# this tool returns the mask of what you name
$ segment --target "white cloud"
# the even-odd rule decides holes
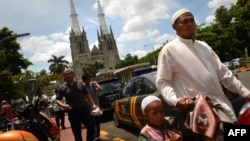
[[[173,40],[176,36],[165,33],[164,34],[156,38],[156,42],[159,43],[167,43],[165,42],[169,41]]]
[[[171,26],[170,14],[178,9],[185,7],[198,14],[200,18],[196,20],[200,23],[207,22],[211,22],[214,16],[213,14],[215,9],[222,5],[229,6],[237,0],[212,0],[198,1],[194,3],[183,0],[176,1],[168,0],[100,0],[101,5],[105,14],[105,18],[107,26],[111,25],[114,35],[115,36],[120,57],[124,56],[129,53],[141,57],[152,51],[149,47],[145,49],[144,44],[152,45],[154,49],[159,48],[162,44],[175,38],[175,33]],[[69,39],[69,35],[71,28],[70,8],[69,1],[56,0],[50,1],[52,0],[7,0],[1,2],[0,9],[0,28],[7,26],[10,29],[17,33],[31,32],[30,36],[20,38],[21,52],[25,55],[23,56],[35,64],[29,68],[33,71],[39,71],[42,69],[48,69],[48,65],[47,60],[50,59],[52,54],[57,56],[64,55],[65,59],[71,62],[71,55]],[[76,10],[80,27],[83,27],[87,34],[90,48],[92,48],[94,44],[97,45],[97,30],[99,30],[99,21],[97,15],[96,1],[82,0],[84,1],[74,0]],[[197,5],[201,6],[197,10]]]
[[[215,18],[214,14],[216,9],[222,6],[227,7],[225,8],[230,8],[231,6],[237,2],[237,0],[212,0],[207,3],[207,4],[210,9],[211,9],[211,13],[213,13],[212,15],[208,15],[205,20],[207,23],[213,23]]]
[[[220,7],[221,6],[225,6],[226,8],[230,8],[232,4],[234,4],[238,1],[236,0],[213,0],[208,3],[209,8],[211,8],[215,10],[216,9]]]
[[[138,58],[144,57],[148,52],[147,51],[137,50],[139,51],[131,52],[132,57],[133,56],[136,56],[134,55],[138,56]]]
[[[103,0],[101,4],[103,3],[105,7],[104,11],[107,16],[114,20],[118,19],[119,20],[124,20],[124,25],[122,28],[123,33],[121,33],[117,40],[123,42],[140,40],[147,39],[147,37],[154,37],[156,30],[152,28],[154,24],[157,24],[157,21],[161,19],[165,19],[169,17],[168,13],[167,12],[167,7],[164,2],[165,1],[160,0],[154,1],[148,0],[140,1],[142,0],[127,1],[123,1],[111,0],[107,1]]]
[[[214,15],[210,15],[206,18],[206,22],[209,23],[213,23],[215,19],[215,16]]]
[[[61,56],[61,55],[66,57],[64,58],[71,62],[71,57],[70,51],[69,42],[65,41],[65,35],[61,33],[55,33],[49,36],[33,36],[27,39],[24,39],[20,41],[22,52],[25,52],[29,58],[30,61],[34,64],[43,62],[47,62],[51,57],[52,55]]]

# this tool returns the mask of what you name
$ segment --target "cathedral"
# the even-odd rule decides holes
[[[72,60],[73,65],[73,69],[75,73],[76,80],[80,80],[83,73],[83,68],[85,64],[90,64],[95,62],[99,62],[104,64],[105,69],[107,69],[114,68],[115,64],[120,60],[119,57],[117,45],[113,33],[111,26],[110,26],[109,30],[108,30],[104,16],[104,14],[101,6],[99,0],[97,0],[98,11],[98,15],[100,26],[100,31],[97,30],[97,33],[98,47],[94,45],[92,49],[93,50],[90,50],[87,37],[84,28],[81,29],[79,25],[78,18],[74,5],[73,0],[70,0],[70,5],[71,11],[70,15],[72,24],[70,34],[70,44]]]

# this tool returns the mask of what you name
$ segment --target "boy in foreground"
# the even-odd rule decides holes
[[[166,122],[165,120],[165,116],[162,102],[161,101],[158,97],[151,95],[146,97],[142,100],[141,107],[142,111],[144,116],[147,121],[147,124],[142,128],[140,133],[139,136],[139,141],[182,141],[182,136],[181,138],[180,134],[175,134],[167,130],[167,129],[164,123]]]

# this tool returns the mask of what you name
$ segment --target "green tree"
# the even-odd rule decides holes
[[[60,56],[58,57],[54,55],[52,55],[52,58],[48,60],[48,63],[51,63],[49,67],[50,72],[53,74],[62,74],[66,67],[67,69],[68,67],[69,62],[66,60],[64,60],[64,56]]]
[[[17,44],[16,38],[8,38],[8,39],[5,37],[9,37],[15,35],[15,33],[7,28],[7,27],[2,28],[4,29],[0,29],[0,40],[1,38],[0,45],[0,55],[1,61],[0,70],[7,70],[11,72],[11,74],[15,75],[16,74],[20,74],[22,71],[22,69],[27,69],[32,63],[26,59],[25,59],[21,53],[19,53],[20,49],[20,46],[18,42]],[[4,40],[5,39],[7,40]]]
[[[92,78],[96,77],[96,73],[97,73],[99,69],[103,69],[104,68],[104,64],[100,62],[96,61],[94,63],[90,64],[85,64],[83,68],[83,72],[86,73],[90,74]]]
[[[198,25],[197,30],[196,38],[200,40],[202,40],[208,43],[215,51],[218,55],[222,61],[228,61],[234,58],[243,57],[244,57],[245,46],[249,49],[249,42],[248,44],[249,39],[250,39],[248,35],[249,27],[250,25],[246,26],[244,24],[249,23],[250,15],[249,16],[250,11],[249,7],[250,5],[248,1],[243,0],[239,0],[238,2],[229,9],[226,9],[226,8],[222,6],[216,10],[215,14],[215,18],[216,18],[214,22],[207,26],[203,25],[205,24]],[[246,15],[244,16],[241,15]]]
[[[0,79],[0,99],[4,99],[9,100],[15,98],[19,98],[22,94],[19,89],[18,83],[19,83],[18,75],[22,74],[22,70],[26,70],[32,63],[25,58],[23,56],[20,52],[19,54],[20,47],[19,42],[18,44],[14,35],[16,35],[17,34],[10,30],[6,27],[5,27],[1,29],[0,30]]]
[[[116,69],[124,67],[131,65],[133,65],[139,63],[139,61],[138,56],[134,55],[136,56],[132,56],[131,54],[127,54],[124,59],[125,60],[121,60],[116,63],[115,67]]]
[[[49,82],[47,78],[48,77],[47,73],[45,69],[43,69],[43,71],[42,69],[38,75],[36,75],[36,84],[41,87],[45,87],[45,86],[49,85]]]
[[[232,23],[234,31],[235,38],[240,42],[240,46],[238,46],[239,50],[241,50],[242,53],[245,49],[246,47],[249,51],[250,50],[250,46],[249,42],[250,38],[250,1],[248,0],[237,0],[237,3],[231,7],[230,12],[233,17],[233,21]]]
[[[24,72],[18,75],[13,76],[16,87],[17,87],[18,93],[19,94],[18,97],[13,97],[15,98],[19,98],[24,96],[28,96],[28,95],[30,91],[29,80],[31,79],[35,79],[35,73],[29,70],[25,70]],[[36,85],[36,82],[35,83]]]
[[[150,62],[151,65],[157,65],[158,55],[160,51],[165,44],[163,45],[159,48],[157,49],[152,52],[150,52],[145,56],[139,59],[139,63]]]

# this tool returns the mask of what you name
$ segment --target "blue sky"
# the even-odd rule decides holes
[[[139,58],[144,56],[149,52],[160,47],[166,40],[172,40],[175,36],[175,32],[172,28],[171,23],[171,17],[173,13],[182,8],[190,9],[194,14],[197,23],[204,23],[208,24],[212,22],[214,18],[214,10],[222,5],[228,8],[238,0],[196,0],[192,1],[184,0],[100,0],[101,5],[105,14],[106,22],[108,27],[111,26],[117,43],[120,58],[123,59],[125,55],[129,53],[133,55],[137,55]],[[27,69],[35,72],[39,72],[43,69],[49,71],[49,63],[46,62],[53,55],[59,56],[63,55],[68,62],[72,62],[69,41],[69,32],[71,27],[70,8],[70,0],[6,0],[1,2],[0,9],[0,28],[7,27],[15,33],[19,34],[29,32],[30,36],[21,37],[17,39],[21,46],[21,53],[34,64]],[[84,28],[87,33],[87,38],[89,42],[90,48],[97,43],[97,30],[99,30],[99,23],[97,15],[97,9],[96,0],[73,0],[78,17],[79,25]]]

